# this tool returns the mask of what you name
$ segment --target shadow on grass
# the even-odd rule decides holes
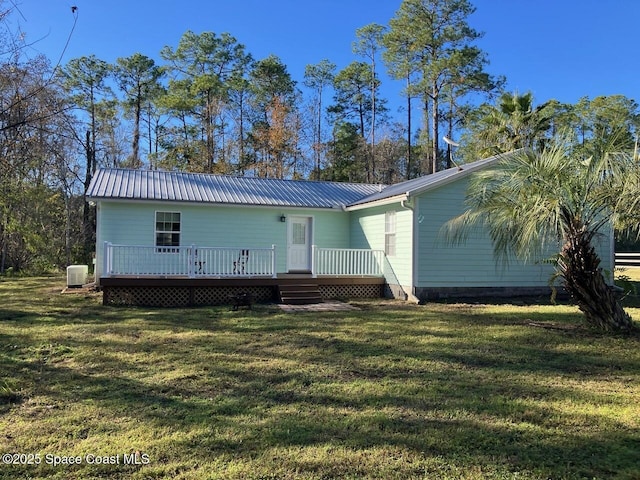
[[[576,323],[575,312],[501,311],[474,305],[412,307],[392,305],[372,307],[363,312],[284,315],[266,308],[239,314],[221,308],[178,310],[102,308],[89,301],[43,300],[41,311],[11,308],[0,311],[0,368],[11,375],[29,401],[5,412],[32,434],[31,445],[53,424],[55,437],[40,440],[47,445],[62,438],[69,444],[98,443],[129,436],[134,425],[142,424],[159,439],[148,446],[131,437],[130,446],[149,452],[157,463],[187,466],[205,460],[254,464],[256,477],[276,467],[310,477],[355,476],[348,466],[334,475],[337,457],[328,455],[311,463],[302,458],[283,460],[293,448],[300,452],[313,447],[344,449],[348,452],[377,451],[383,457],[401,455],[397,475],[423,477],[434,457],[459,469],[479,468],[485,472],[521,472],[529,478],[633,478],[633,469],[640,463],[640,434],[628,426],[633,422],[610,412],[632,408],[640,375],[639,341],[593,336],[588,330],[552,331],[533,327],[526,321]],[[381,476],[378,459],[362,466],[364,476]],[[8,448],[19,451],[21,439],[12,437]],[[102,476],[118,478],[122,471],[112,470]],[[278,465],[263,459],[281,455]]]
[[[172,443],[173,455],[179,458],[256,455],[278,447],[306,447],[314,445],[333,445],[357,450],[392,447],[426,456],[442,457],[455,464],[491,465],[496,463],[517,471],[551,472],[561,476],[609,476],[619,468],[638,462],[638,435],[613,419],[558,412],[552,407],[536,405],[539,399],[576,403],[587,402],[596,404],[607,401],[606,396],[579,392],[569,387],[541,385],[523,380],[506,383],[495,374],[459,368],[454,363],[436,372],[423,371],[411,374],[397,370],[369,371],[343,358],[338,371],[330,361],[328,366],[314,362],[304,370],[292,369],[283,371],[273,357],[245,355],[244,359],[209,369],[206,374],[155,386],[144,381],[112,375],[84,375],[65,366],[45,365],[39,369],[39,393],[60,405],[95,403],[115,416],[126,415],[159,431],[194,432]],[[60,426],[59,434],[70,440],[86,437],[101,429],[100,424],[82,423]],[[593,433],[568,432],[563,426],[581,424]],[[251,368],[256,362],[265,364],[262,369]],[[215,353],[236,356],[234,351]],[[392,354],[407,355],[407,350]],[[617,464],[602,459],[616,459]]]

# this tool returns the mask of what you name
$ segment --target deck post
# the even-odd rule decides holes
[[[102,276],[109,277],[111,276],[111,248],[112,244],[107,241],[103,241],[103,269]]]
[[[195,267],[197,259],[196,254],[196,245],[193,243],[188,251],[187,258],[187,264],[188,262],[187,268],[188,278],[195,278]]]
[[[274,243],[272,246],[271,264],[272,274],[272,278],[277,278],[276,259],[276,246]]]
[[[312,246],[311,264],[311,268],[312,278],[317,278],[316,265],[316,259],[317,247],[314,243]]]

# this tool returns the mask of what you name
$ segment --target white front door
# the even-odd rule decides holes
[[[297,271],[309,272],[311,268],[311,217],[307,217],[289,216],[288,221],[287,264],[288,271],[292,272]]]

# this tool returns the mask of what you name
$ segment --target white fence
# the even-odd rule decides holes
[[[268,248],[231,248],[188,246],[168,247],[119,245],[104,242],[104,261],[103,276],[186,276],[191,278],[204,277],[230,277],[259,276],[276,277],[275,259],[275,246]]]
[[[381,250],[321,248],[313,246],[313,259],[312,272],[314,276],[320,275],[351,276],[383,276],[384,268],[385,253]]]
[[[619,267],[629,267],[631,266],[636,267],[640,267],[640,253],[625,253],[621,252],[619,253],[615,253],[615,265]]]
[[[207,277],[277,277],[275,245],[270,248],[241,248],[186,246],[167,247],[120,245],[104,242],[103,259],[103,276],[131,276],[140,277],[185,276],[190,278]],[[371,276],[380,277],[384,275],[385,253],[381,250],[321,248],[312,246],[312,275],[341,276]]]

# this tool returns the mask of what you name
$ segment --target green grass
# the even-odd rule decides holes
[[[97,295],[60,295],[61,279],[0,280],[0,453],[40,454],[41,465],[0,465],[0,478],[100,479],[227,479],[357,479],[636,479],[640,477],[640,339],[605,336],[583,328],[577,310],[570,306],[455,304],[408,305],[390,301],[356,302],[362,311],[314,314],[283,314],[274,306],[259,306],[251,311],[231,312],[228,308],[158,309],[103,307]],[[46,455],[81,456],[81,465],[48,465]],[[111,456],[117,465],[89,465],[87,455]],[[137,453],[148,465],[124,465],[124,455]],[[640,319],[640,309],[629,309],[636,320]]]
[[[631,281],[640,282],[640,267],[617,267],[616,270],[616,278],[621,277],[619,276],[624,276],[630,279]]]
[[[626,307],[640,307],[640,267],[620,267],[615,269],[615,278],[616,284],[624,290],[623,304]]]

